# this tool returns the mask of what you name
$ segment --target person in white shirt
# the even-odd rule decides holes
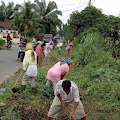
[[[66,57],[68,57],[71,49],[73,47],[73,43],[69,43],[71,44],[68,44],[65,50],[66,52]]]
[[[35,78],[37,75],[37,56],[35,52],[33,50],[33,45],[30,43],[29,42],[26,46],[26,50],[23,62],[23,72],[25,72],[22,82],[21,89],[21,91],[25,90],[25,89],[28,79],[30,79],[30,83],[32,88],[32,91],[34,95],[37,93],[37,88],[35,84]]]
[[[74,82],[67,80],[60,80],[56,85],[55,97],[48,113],[48,115],[47,120],[51,120],[51,118],[57,118],[57,117],[59,113],[62,109],[62,107],[63,109],[66,105],[71,112],[70,115],[70,117],[75,117],[76,120],[86,120],[86,115],[84,111],[82,102],[80,100],[79,95],[79,91],[77,86]]]
[[[59,43],[57,44],[58,52],[59,56],[61,53],[62,48],[63,44],[64,43]]]

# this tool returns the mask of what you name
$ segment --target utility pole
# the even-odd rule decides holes
[[[91,0],[89,0],[88,6],[90,7],[91,5]]]

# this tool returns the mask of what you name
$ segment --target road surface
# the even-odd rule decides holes
[[[19,61],[17,61],[17,56],[19,51],[19,47],[13,47],[9,50],[0,50],[0,84],[1,84],[11,76],[14,75],[15,71],[16,73],[21,67],[22,69],[22,63]]]

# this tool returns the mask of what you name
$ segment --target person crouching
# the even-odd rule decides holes
[[[37,94],[37,88],[35,82],[35,78],[37,75],[37,71],[38,73],[37,68],[37,56],[35,52],[33,50],[33,45],[30,43],[29,42],[26,46],[26,49],[24,50],[26,50],[23,62],[23,72],[25,72],[24,75],[22,82],[21,89],[21,91],[24,91],[27,83],[28,81],[28,79],[30,79],[30,83],[32,88],[32,91],[33,95]]]

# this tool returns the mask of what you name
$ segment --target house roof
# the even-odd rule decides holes
[[[7,22],[0,22],[0,27],[5,28],[11,28],[11,23]]]

